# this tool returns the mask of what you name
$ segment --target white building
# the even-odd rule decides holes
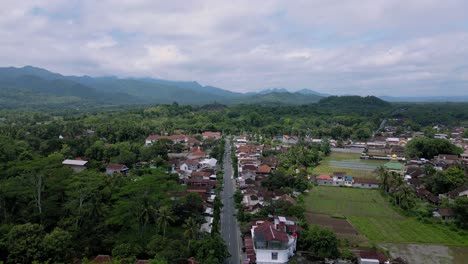
[[[63,161],[62,164],[63,165],[67,167],[69,167],[74,170],[73,171],[77,173],[82,171],[86,169],[86,165],[88,162],[89,161],[79,160],[75,160],[67,159]]]
[[[289,218],[279,216],[274,218],[274,223],[267,221],[259,221],[252,227],[251,232],[256,259],[257,264],[288,263],[289,258],[293,256],[296,249],[297,237],[296,231],[300,230],[300,227],[296,226],[294,221]]]

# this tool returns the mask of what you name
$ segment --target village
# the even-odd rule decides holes
[[[215,156],[209,154],[217,142],[227,137],[231,138],[233,164],[234,174],[232,178],[236,185],[237,194],[241,194],[237,209],[239,213],[252,215],[246,218],[250,224],[241,228],[243,263],[287,263],[295,255],[301,240],[301,219],[290,215],[270,215],[258,217],[260,211],[265,207],[278,204],[285,204],[290,207],[298,206],[298,199],[304,206],[304,197],[308,195],[309,187],[316,186],[336,188],[336,192],[342,192],[345,188],[368,189],[380,189],[382,182],[381,175],[374,173],[372,177],[361,177],[360,173],[353,173],[356,164],[343,171],[338,166],[330,173],[315,173],[306,170],[309,186],[303,191],[267,188],[263,183],[281,166],[279,157],[292,147],[299,144],[315,145],[328,144],[332,153],[351,153],[359,156],[360,160],[375,160],[381,162],[379,167],[386,173],[402,178],[406,185],[413,189],[417,197],[434,206],[433,217],[448,221],[454,220],[454,213],[444,201],[452,202],[458,197],[468,197],[468,187],[465,185],[438,195],[432,193],[424,187],[425,165],[431,165],[437,171],[445,171],[453,167],[468,165],[468,140],[461,137],[463,128],[455,128],[451,134],[435,134],[434,138],[444,139],[463,149],[464,153],[460,155],[439,154],[430,159],[409,159],[405,154],[405,146],[414,138],[425,137],[420,133],[394,135],[396,127],[385,127],[383,132],[366,142],[341,142],[325,139],[300,138],[296,136],[283,135],[269,141],[268,145],[257,141],[258,136],[253,137],[247,134],[236,136],[227,136],[217,132],[206,131],[196,137],[182,134],[164,135],[149,135],[143,144],[148,147],[161,140],[180,151],[168,153],[170,168],[169,173],[178,174],[180,184],[186,187],[185,192],[198,194],[203,200],[203,214],[204,222],[198,230],[203,233],[211,233],[216,217],[215,201],[217,196],[222,194],[222,184],[223,166],[217,159],[222,153]],[[351,250],[359,263],[409,263],[396,256],[392,258],[375,249],[355,249]],[[104,173],[110,176],[116,174],[126,175],[131,169],[125,165],[108,163]],[[85,170],[88,162],[80,158],[64,160],[62,164],[78,172]],[[106,255],[99,255],[95,261],[111,259]],[[154,166],[143,162],[134,166]],[[308,223],[312,225],[321,223],[315,223],[308,218]]]

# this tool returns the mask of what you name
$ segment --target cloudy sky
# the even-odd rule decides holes
[[[246,0],[227,1],[215,0],[198,1],[114,0],[64,0],[34,1],[2,0],[0,12],[0,66],[16,66],[33,65],[64,74],[100,76],[107,75],[161,78],[175,80],[195,80],[206,85],[212,85],[235,91],[252,91],[274,87],[284,87],[290,90],[305,88],[333,94],[388,95],[401,96],[468,95],[468,1],[464,0],[339,0],[258,1]]]

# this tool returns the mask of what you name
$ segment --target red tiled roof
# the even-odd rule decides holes
[[[214,186],[216,185],[216,181],[207,179],[188,179],[184,181],[188,184],[205,184],[209,185]]]
[[[249,170],[256,171],[257,169],[255,165],[247,164],[248,165],[244,165],[242,168],[243,172],[245,170]]]
[[[279,231],[274,228],[273,224],[268,221],[265,221],[254,229],[254,232],[255,236],[262,236],[265,240],[266,241],[278,241],[286,243],[289,241],[287,234],[284,232]]]
[[[258,173],[262,173],[267,174],[271,172],[271,168],[267,165],[262,165],[258,167],[257,171]]]
[[[320,175],[316,177],[316,180],[332,180],[331,176],[327,175]]]
[[[297,205],[297,203],[290,195],[286,194],[282,195],[279,199],[279,200],[286,201],[290,202],[292,205]]]
[[[106,166],[106,170],[107,169],[118,171],[125,169],[125,165],[121,164],[114,164],[110,163]]]
[[[339,176],[343,177],[346,176],[346,172],[333,172],[333,176],[341,177]]]
[[[440,208],[438,211],[441,216],[453,216],[454,214],[453,210],[450,208]]]
[[[99,255],[95,257],[93,261],[96,263],[110,263],[111,261],[111,257],[108,255]]]
[[[173,141],[178,140],[183,140],[188,136],[184,135],[173,135],[169,136],[155,135],[149,135],[146,140],[156,141],[157,140],[164,139],[168,139]]]
[[[208,132],[203,132],[202,135],[204,137],[220,137],[221,135],[221,133],[220,132],[216,132],[206,131]]]
[[[360,258],[369,259],[375,259],[379,261],[379,263],[383,264],[384,262],[388,260],[388,258],[382,253],[376,250],[362,250],[364,251],[360,251],[359,254]]]
[[[379,181],[377,179],[369,178],[353,178],[355,183],[372,184],[379,184]]]
[[[192,159],[188,159],[183,162],[181,163],[183,164],[185,163],[186,165],[191,166],[195,166],[199,164],[200,163],[196,160]]]
[[[198,171],[192,171],[191,174],[192,177],[198,177],[196,176],[202,177],[207,176],[211,176],[211,173],[210,172]]]

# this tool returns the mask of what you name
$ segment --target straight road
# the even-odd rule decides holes
[[[232,256],[224,261],[225,264],[239,264],[241,260],[240,245],[240,232],[238,226],[237,220],[235,215],[235,208],[233,199],[233,195],[235,191],[234,184],[232,179],[233,175],[232,162],[230,154],[231,149],[230,144],[230,140],[226,139],[225,153],[224,160],[224,176],[223,183],[224,185],[222,193],[222,200],[223,206],[221,214],[221,234],[228,247],[229,252]]]

